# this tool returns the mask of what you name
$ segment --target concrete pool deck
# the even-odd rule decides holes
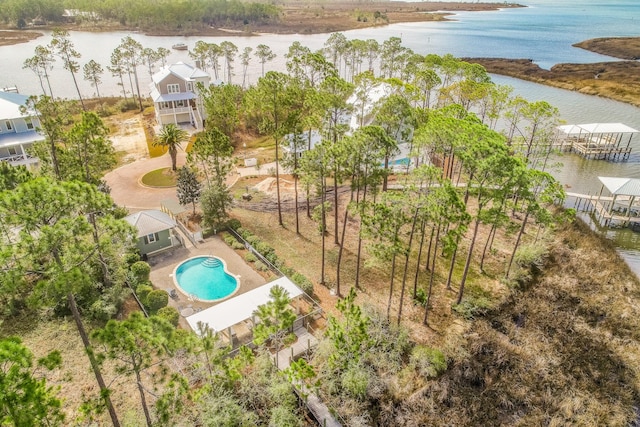
[[[190,299],[178,290],[174,282],[173,273],[176,266],[187,259],[196,256],[208,256],[213,255],[223,259],[226,263],[229,272],[239,277],[240,285],[238,291],[232,296],[237,296],[265,284],[267,280],[257,272],[238,254],[216,235],[195,246],[185,238],[186,247],[177,247],[150,257],[149,262],[151,266],[150,280],[156,288],[165,290],[176,289],[178,299],[169,298],[169,306],[176,308],[179,312],[191,307],[195,310],[208,308],[227,300],[227,298],[215,303],[209,303]],[[179,325],[185,329],[191,329],[183,316],[181,316]]]

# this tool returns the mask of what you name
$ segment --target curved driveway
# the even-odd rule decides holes
[[[111,188],[111,196],[116,204],[131,210],[155,209],[159,208],[162,200],[176,198],[176,187],[164,188],[154,188],[145,186],[141,182],[142,176],[151,171],[165,167],[171,166],[171,160],[168,153],[159,157],[142,159],[133,162],[122,166],[106,174],[104,178],[106,182]],[[177,166],[179,167],[186,163],[186,153],[179,152],[177,158]]]

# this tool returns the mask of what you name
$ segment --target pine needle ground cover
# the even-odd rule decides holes
[[[493,278],[476,272],[469,288],[469,295],[477,300],[486,299],[489,303],[470,320],[453,310],[451,291],[445,291],[441,276],[435,293],[429,329],[420,324],[420,307],[405,308],[403,322],[413,341],[440,349],[446,357],[448,369],[436,379],[408,376],[406,370],[386,373],[381,379],[384,392],[335,406],[345,419],[352,419],[365,412],[371,421],[380,425],[626,425],[635,417],[634,406],[640,397],[640,286],[637,279],[611,245],[578,221],[561,227],[550,241],[544,263],[530,272],[529,279],[505,287],[496,273]],[[320,265],[320,240],[312,222],[301,213],[302,235],[295,235],[294,214],[285,214],[285,229],[275,226],[272,215],[236,209],[233,215],[275,249],[280,259],[315,281],[317,289],[324,289],[317,282]],[[388,269],[370,262],[365,270],[357,302],[384,310],[388,294]],[[332,281],[335,273],[335,247],[328,238],[328,276]],[[324,307],[335,305],[336,298],[321,290],[317,295]],[[347,271],[343,293],[347,292],[354,280]],[[324,396],[331,403],[331,394]]]

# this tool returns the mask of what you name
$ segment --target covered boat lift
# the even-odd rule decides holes
[[[640,224],[640,179],[615,177],[598,177],[602,185],[600,192],[596,199],[592,201],[596,213],[601,222],[605,225],[609,225],[618,224],[622,226]],[[608,194],[603,191],[606,189]]]
[[[639,131],[624,124],[620,123],[589,123],[591,124],[563,125],[557,127],[558,133],[557,141],[556,145],[563,151],[573,151],[588,159],[615,160],[627,160],[631,152],[631,142],[633,135],[639,133]]]

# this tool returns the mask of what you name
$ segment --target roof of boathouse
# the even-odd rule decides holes
[[[607,189],[612,195],[618,195],[633,196],[637,197],[640,196],[640,179],[629,178],[613,177],[597,177],[601,182]]]
[[[556,128],[568,135],[589,134],[605,134],[628,133],[638,133],[639,131],[624,124],[620,123],[591,123],[587,124],[563,125]]]

